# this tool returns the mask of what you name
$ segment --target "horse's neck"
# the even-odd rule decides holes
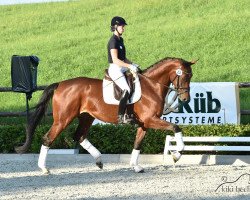
[[[163,85],[168,86],[170,85],[170,77],[169,79],[170,68],[168,64],[169,63],[162,63],[164,64],[155,67],[155,69],[153,68],[145,73],[145,77],[146,76],[155,81]]]
[[[170,72],[170,68],[166,65],[162,65],[151,69],[144,74],[144,75],[150,79],[147,79],[151,81],[150,82],[149,84],[151,88],[152,86],[154,90],[160,92],[157,92],[160,98],[165,99],[165,97],[169,88],[170,82],[169,74]]]

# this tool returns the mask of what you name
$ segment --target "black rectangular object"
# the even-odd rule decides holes
[[[38,57],[34,56],[21,56],[13,55],[11,61],[11,71],[12,87],[12,91],[17,92],[30,93],[36,90],[37,88],[37,68],[39,61]]]

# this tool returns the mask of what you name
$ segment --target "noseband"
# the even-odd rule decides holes
[[[177,77],[177,88],[172,89],[173,88],[169,88],[171,89],[178,92],[177,93],[178,96],[185,93],[190,91],[190,87],[184,88],[185,87],[181,87],[180,81],[180,77],[181,77],[183,73],[188,75],[192,75],[192,73],[184,71],[180,68],[182,67],[180,65],[179,69],[176,70],[176,75],[174,79],[172,81],[170,80],[172,84],[173,84],[173,83]],[[180,89],[184,91],[180,93],[179,91]]]

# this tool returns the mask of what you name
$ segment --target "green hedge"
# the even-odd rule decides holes
[[[88,139],[103,153],[111,153],[115,154],[120,153],[131,153],[136,133],[136,129],[131,126],[117,126],[107,124],[109,125],[95,125],[91,127]],[[246,125],[222,125],[182,126],[183,132],[185,136],[250,136],[250,124]],[[14,147],[21,144],[25,141],[25,125],[2,125],[0,128],[0,153],[14,153]],[[170,132],[162,131],[158,131],[150,129],[146,135],[142,147],[142,153],[153,154],[162,153],[164,146],[166,134],[173,134]],[[79,146],[79,144],[74,142],[72,138],[77,125],[73,124],[63,131],[61,135],[57,138],[52,147],[53,148],[74,148]],[[51,125],[41,125],[37,127],[29,153],[38,153],[42,142],[42,137],[49,129]],[[84,153],[84,151],[81,147],[79,152]]]

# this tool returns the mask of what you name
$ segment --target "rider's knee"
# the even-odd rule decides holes
[[[128,87],[125,89],[128,94],[132,93],[131,92],[130,88]]]
[[[123,89],[123,96],[125,96],[130,94],[130,90],[125,89],[124,91]]]
[[[174,125],[173,127],[173,131],[176,132],[174,133],[181,132],[181,129],[178,125]]]

